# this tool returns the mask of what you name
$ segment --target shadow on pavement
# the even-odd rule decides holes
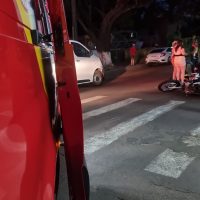
[[[130,197],[124,196],[126,195],[121,194],[116,191],[101,187],[97,188],[94,188],[96,189],[91,188],[90,199],[93,200],[130,200]],[[134,200],[140,200],[137,198],[133,197]]]
[[[105,70],[105,78],[104,83],[110,82],[111,81],[115,79],[126,71],[126,67],[122,67],[116,66],[117,67],[113,67],[110,69]]]

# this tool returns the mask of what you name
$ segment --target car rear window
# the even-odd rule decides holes
[[[149,52],[152,53],[159,53],[165,50],[162,48],[159,49],[154,49]]]

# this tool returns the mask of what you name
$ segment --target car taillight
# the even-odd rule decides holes
[[[160,57],[162,57],[166,55],[166,53],[161,53]]]

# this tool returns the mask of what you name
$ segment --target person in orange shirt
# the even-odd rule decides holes
[[[129,64],[132,66],[134,66],[135,62],[135,59],[136,49],[134,42],[130,48],[129,52],[130,52],[131,63]]]

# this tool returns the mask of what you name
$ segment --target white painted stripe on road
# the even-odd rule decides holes
[[[200,126],[195,129],[191,131],[191,135],[194,136],[200,136]]]
[[[105,96],[93,96],[95,97],[91,97],[86,99],[81,100],[82,105],[83,104],[97,100],[107,97]]]
[[[142,99],[134,98],[128,98],[130,99],[125,99],[127,100],[120,101],[116,103],[105,106],[98,109],[93,110],[85,113],[83,115],[83,119],[85,120],[91,117],[97,116],[104,113],[114,110],[115,110],[128,105],[134,102],[141,100]]]
[[[85,141],[85,152],[86,154],[90,154],[110,144],[121,137],[121,136],[125,135],[139,127],[151,121],[152,121],[161,115],[167,112],[184,103],[184,101],[170,101],[168,104],[161,106],[158,107],[141,115],[130,120],[126,122],[121,123],[107,131],[103,133],[98,133],[93,137],[90,138]]]
[[[155,158],[145,169],[147,171],[165,176],[166,176],[178,179],[183,172],[188,166],[195,158],[196,157],[191,157],[186,153],[182,152],[178,153],[170,149],[166,149],[166,150]]]
[[[188,147],[200,146],[200,126],[191,131],[191,136],[189,136],[183,137],[183,143],[187,144]]]
[[[187,137],[183,137],[183,141],[182,139],[183,143],[187,144],[188,147],[191,147],[200,146],[200,137],[198,136],[185,136]]]

